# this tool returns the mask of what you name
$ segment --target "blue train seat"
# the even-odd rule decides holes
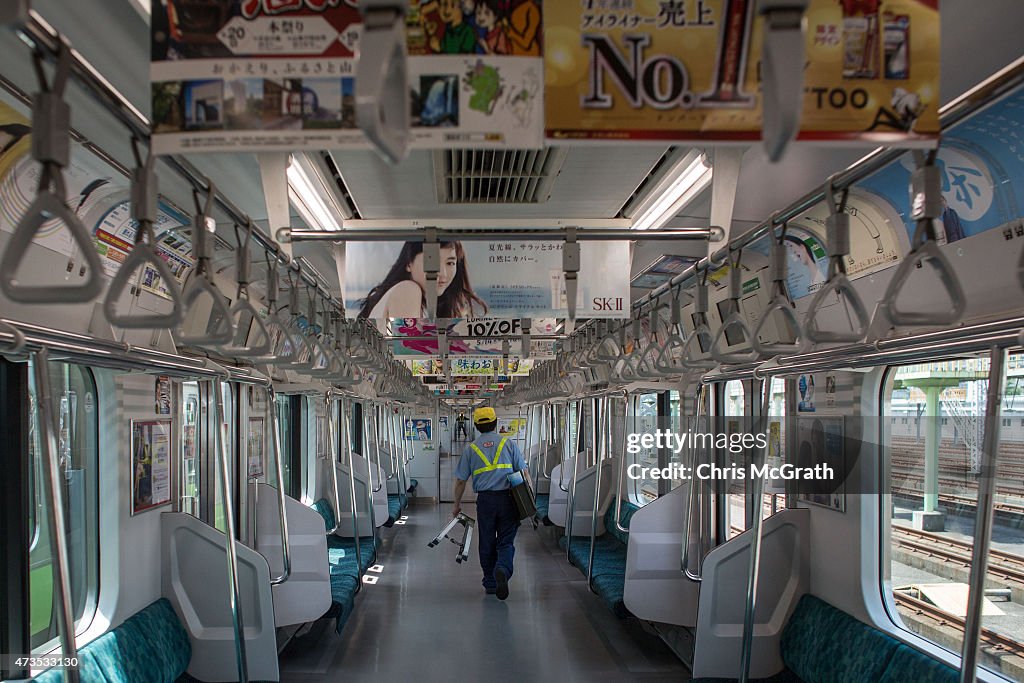
[[[612,612],[621,618],[631,616],[623,601],[628,540],[628,532],[621,532],[615,524],[615,506],[611,504],[604,517],[606,532],[595,539],[594,556],[593,583],[594,588]],[[569,555],[572,562],[584,575],[588,574],[590,546],[590,537],[574,536],[570,548]],[[629,502],[621,504],[619,523],[628,530],[631,518],[639,507]],[[561,537],[558,544],[564,549],[567,544],[567,537]]]
[[[361,576],[375,560],[375,552],[374,537],[360,537],[358,557],[354,539],[340,537],[332,535],[327,538],[332,599],[333,605],[330,614],[337,616],[336,631],[340,634],[354,607],[354,600]],[[325,530],[333,529],[335,522],[334,512],[326,499],[320,499],[311,505],[324,518]]]
[[[549,505],[549,494],[537,494],[535,497],[535,505],[537,510],[536,517],[546,525],[550,526],[552,523],[548,517]]]

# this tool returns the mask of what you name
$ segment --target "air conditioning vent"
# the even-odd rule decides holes
[[[438,202],[442,204],[533,204],[548,201],[554,179],[558,174],[565,159],[566,149],[520,150],[454,150],[437,150],[433,153],[434,171]]]

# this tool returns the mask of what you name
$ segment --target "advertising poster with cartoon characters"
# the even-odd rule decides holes
[[[761,77],[764,18],[758,12],[759,3],[737,0],[676,0],[669,2],[546,2],[544,34],[546,133],[549,140],[570,142],[577,139],[720,140],[755,140],[760,138],[763,119]],[[805,16],[805,83],[799,139],[821,141],[865,139],[888,144],[924,143],[938,136],[939,76],[939,0],[810,0]]]
[[[279,151],[370,146],[357,126],[355,111],[356,73],[364,22],[353,0],[152,0],[152,103],[155,153],[258,150]],[[543,137],[542,9],[539,0],[409,0],[405,20],[413,147],[542,147]]]

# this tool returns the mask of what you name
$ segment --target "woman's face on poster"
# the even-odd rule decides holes
[[[441,248],[441,265],[438,275],[437,284],[438,296],[442,295],[454,279],[457,271],[458,260],[455,246]],[[416,255],[411,264],[406,267],[411,279],[415,282],[425,291],[426,287],[426,277],[423,265],[423,253]]]

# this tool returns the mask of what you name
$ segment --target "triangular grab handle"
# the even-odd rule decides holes
[[[697,359],[695,355],[705,353],[700,349],[699,341],[703,340],[708,349],[713,348],[714,340],[707,325],[703,323],[698,325],[686,341],[684,347],[684,353],[682,359],[682,365],[689,369],[713,369],[718,365],[714,360],[708,359]]]
[[[928,240],[919,245],[905,257],[898,267],[888,287],[883,299],[889,306],[888,315],[890,322],[897,326],[947,326],[959,323],[966,309],[966,296],[949,260],[934,240]],[[897,298],[911,275],[918,266],[927,263],[934,269],[949,296],[951,305],[949,310],[938,310],[926,312],[903,310],[897,307]]]
[[[15,228],[0,263],[0,288],[8,299],[17,303],[36,304],[80,303],[91,301],[98,297],[102,290],[103,282],[102,278],[103,270],[93,241],[87,229],[75,213],[51,190],[44,190],[38,194]],[[17,272],[22,265],[34,238],[42,226],[51,219],[61,221],[70,233],[85,261],[87,272],[85,280],[79,284],[69,285],[21,285],[16,278]]]
[[[752,362],[758,359],[759,355],[756,350],[729,353],[720,351],[719,347],[721,343],[726,340],[726,331],[733,327],[739,328],[746,340],[751,343],[752,336],[742,316],[738,311],[734,311],[725,320],[715,335],[711,348],[711,357],[720,363],[732,364]]]
[[[817,291],[806,314],[803,328],[808,339],[815,343],[853,343],[861,341],[867,333],[870,322],[865,306],[847,276],[842,273],[834,273],[830,280]],[[821,330],[818,326],[817,317],[829,293],[841,294],[849,309],[853,312],[855,320],[854,328],[850,331],[830,330]]]
[[[759,353],[766,356],[780,355],[786,353],[798,353],[804,349],[806,344],[795,308],[788,300],[776,297],[763,312],[759,321],[754,330],[751,340],[753,348]],[[767,322],[775,313],[780,314],[794,332],[795,341],[791,343],[778,342],[768,343],[760,341],[760,334]]]
[[[111,281],[104,303],[104,313],[109,323],[123,329],[173,329],[182,323],[183,309],[180,291],[173,275],[164,261],[147,242],[139,242],[134,247]],[[134,273],[147,265],[153,268],[166,288],[173,304],[170,312],[163,314],[140,314],[134,313],[120,314],[117,310],[117,303]]]
[[[230,341],[235,333],[235,329],[227,300],[206,276],[200,275],[193,280],[183,291],[182,298],[185,310],[191,310],[196,300],[204,294],[208,294],[212,300],[213,308],[212,313],[219,316],[216,327],[212,332],[192,335],[181,333],[175,335],[178,341],[183,344],[204,346],[222,344]]]
[[[235,345],[232,338],[228,340],[229,344],[222,345],[221,350],[226,353],[240,357],[250,358],[263,356],[271,351],[272,337],[266,324],[248,298],[242,297],[230,308],[230,315],[235,327],[239,329],[239,322],[247,315],[251,316],[252,324],[255,328],[255,337],[252,343],[239,345]]]

